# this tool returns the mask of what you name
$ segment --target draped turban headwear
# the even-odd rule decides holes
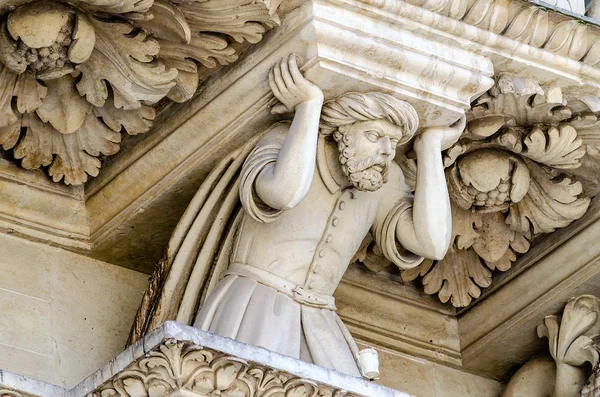
[[[418,116],[414,108],[405,101],[396,98],[390,95],[378,92],[365,93],[349,92],[324,103],[322,110],[320,124],[320,133],[324,135],[329,135],[335,132],[339,127],[349,125],[358,121],[367,121],[385,119],[394,125],[401,127],[403,131],[403,135],[398,144],[400,145],[410,141],[417,129],[418,125]]]

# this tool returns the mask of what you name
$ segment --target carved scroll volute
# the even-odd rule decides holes
[[[598,99],[573,96],[568,99],[556,88],[543,89],[533,81],[512,76],[500,76],[492,89],[477,100],[468,114],[468,124],[460,140],[443,154],[447,180],[453,211],[453,239],[448,255],[441,261],[426,261],[419,267],[403,272],[404,280],[413,280],[421,276],[425,292],[432,294],[437,293],[442,302],[450,301],[455,307],[465,307],[481,294],[481,290],[491,285],[493,271],[507,271],[520,254],[527,252],[534,237],[566,226],[583,215],[590,204],[590,192],[585,192],[584,187],[577,177],[584,159],[588,165],[598,163],[594,160],[598,129]],[[409,180],[416,166],[408,160],[401,164]]]
[[[18,5],[5,14],[0,23],[0,143],[6,151],[12,149],[15,158],[27,169],[46,167],[53,180],[76,185],[99,173],[100,157],[115,154],[119,149],[122,133],[135,134],[147,132],[152,126],[155,112],[152,106],[165,97],[178,102],[188,101],[196,91],[200,77],[208,75],[217,68],[237,60],[237,51],[261,40],[264,33],[277,24],[276,2],[212,0],[181,4],[165,0],[125,1],[108,0],[102,1],[83,0],[76,3],[56,0],[44,0]]]

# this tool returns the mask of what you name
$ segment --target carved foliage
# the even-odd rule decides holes
[[[413,280],[421,276],[426,293],[437,294],[442,302],[450,300],[454,306],[463,307],[481,295],[481,289],[492,285],[492,271],[507,271],[520,254],[527,252],[534,237],[566,226],[583,215],[589,206],[590,198],[572,172],[581,166],[585,155],[594,149],[578,136],[578,129],[585,125],[590,137],[597,119],[595,101],[574,98],[568,102],[559,90],[551,89],[545,92],[533,82],[503,75],[491,90],[476,101],[468,116],[469,121],[461,139],[444,153],[447,180],[453,211],[453,236],[449,252],[443,260],[426,262],[402,274],[404,280]],[[401,164],[408,174],[415,172],[405,164]]]
[[[5,150],[14,149],[15,156],[25,168],[49,167],[48,171],[55,181],[63,180],[67,184],[80,184],[99,173],[101,155],[113,155],[118,151],[122,133],[137,134],[149,131],[155,116],[152,106],[165,97],[180,102],[190,99],[198,87],[198,81],[219,66],[235,61],[240,50],[261,40],[264,33],[279,22],[275,13],[278,3],[246,0],[210,0],[199,2],[173,2],[165,0],[120,1],[106,0],[80,1],[77,8],[66,1],[44,0],[23,4],[17,1],[0,22],[0,143]]]
[[[296,377],[290,374],[263,366],[247,362],[241,359],[185,342],[166,342],[130,366],[98,389],[88,394],[88,397],[141,397],[152,396],[156,397],[167,396],[178,390],[185,390],[194,392],[204,396],[246,397],[359,397],[358,395]]]
[[[597,368],[599,357],[598,347],[596,342],[600,334],[600,319],[599,315],[600,307],[598,298],[590,295],[583,295],[569,300],[561,316],[552,315],[546,316],[542,322],[537,328],[538,337],[548,339],[549,354],[552,358],[541,356],[531,359],[515,374],[507,385],[502,395],[504,397],[514,397],[528,395],[576,396],[579,395],[587,397],[597,396],[599,382],[597,377],[598,371],[594,371],[586,386],[584,385],[587,374],[586,363],[590,363]]]

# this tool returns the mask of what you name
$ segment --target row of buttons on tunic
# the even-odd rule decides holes
[[[345,193],[348,192],[351,199],[355,198],[354,192],[350,190],[350,191],[343,192],[339,199],[339,203],[337,207],[340,211],[344,210],[346,205],[345,201],[341,200]],[[319,274],[319,266],[313,263],[311,267],[311,273],[315,274]],[[335,216],[331,220],[332,227],[336,227],[339,223],[339,218]],[[318,255],[320,258],[324,258],[326,253],[326,249],[320,249]],[[327,234],[326,232],[327,236],[324,243],[330,243],[333,239],[332,234]],[[307,288],[312,290],[314,287],[314,281],[309,281]],[[336,211],[334,206],[333,216]],[[328,230],[324,231],[327,232]]]

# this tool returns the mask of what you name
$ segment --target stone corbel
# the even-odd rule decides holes
[[[123,134],[136,135],[151,130],[157,109],[169,101],[186,102],[197,92],[199,83],[221,66],[230,64],[238,59],[240,51],[261,40],[265,32],[278,25],[277,1],[241,1],[213,0],[198,2],[183,2],[163,0],[132,1],[85,1],[36,0],[32,1],[2,1],[0,8],[0,145],[19,161],[23,168],[34,169],[45,167],[55,182],[62,181],[70,186],[82,184],[91,176],[98,175],[101,157],[115,154],[119,149]]]

